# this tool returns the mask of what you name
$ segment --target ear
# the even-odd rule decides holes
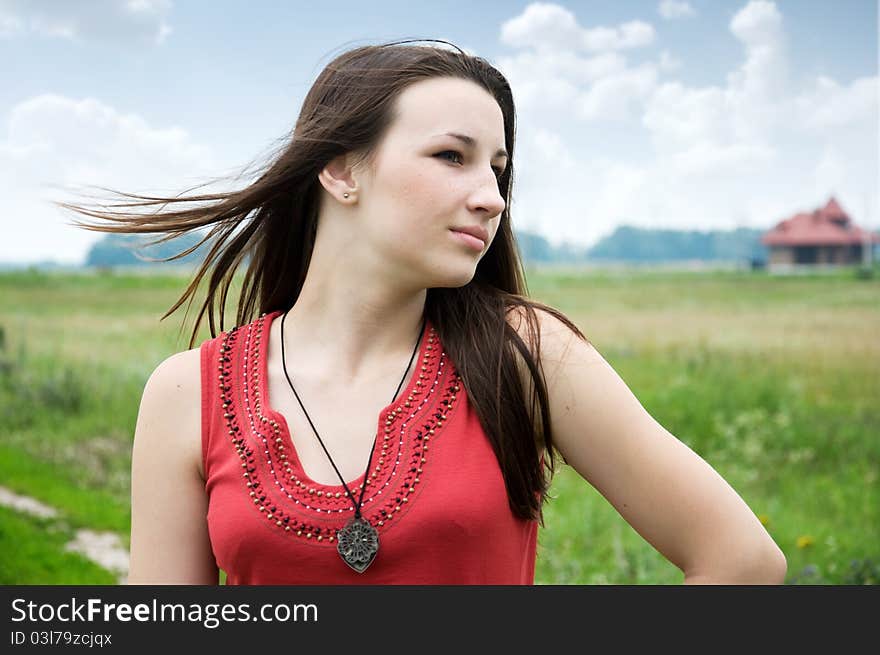
[[[318,178],[325,190],[338,201],[344,204],[350,204],[356,201],[356,194],[358,187],[355,170],[351,163],[352,159],[351,155],[343,154],[333,159],[320,171]]]

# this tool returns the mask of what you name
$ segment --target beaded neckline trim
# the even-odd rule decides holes
[[[336,531],[346,524],[355,511],[342,486],[321,485],[309,479],[299,466],[284,417],[265,404],[266,384],[265,352],[271,322],[283,312],[265,313],[247,325],[234,327],[222,334],[218,355],[218,376],[221,402],[229,441],[241,460],[243,489],[270,528],[316,543],[334,543]],[[399,398],[380,414],[380,438],[376,445],[376,465],[367,477],[362,475],[348,486],[357,494],[366,480],[367,489],[361,509],[363,517],[381,533],[400,520],[410,503],[416,500],[426,472],[430,467],[430,449],[436,442],[460,401],[461,379],[442,347],[433,327],[428,322],[419,355],[417,372]],[[235,394],[231,379],[241,380],[240,393]]]

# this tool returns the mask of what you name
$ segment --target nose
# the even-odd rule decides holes
[[[489,217],[494,217],[500,215],[505,208],[506,204],[505,200],[500,191],[498,179],[495,175],[495,172],[490,169],[489,175],[481,175],[478,187],[471,196],[470,207],[473,211],[482,209]]]

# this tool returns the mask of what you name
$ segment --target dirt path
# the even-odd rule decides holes
[[[126,584],[129,567],[129,555],[117,534],[109,532],[99,532],[86,529],[76,530],[75,538],[64,547],[66,551],[77,552],[116,575],[119,584]],[[15,493],[8,489],[0,486],[0,504],[19,512],[42,518],[54,518],[60,516],[61,512],[32,498]]]

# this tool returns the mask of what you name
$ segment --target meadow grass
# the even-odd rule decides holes
[[[114,585],[117,581],[115,575],[107,571],[78,553],[65,551],[65,547],[74,537],[70,527],[53,519],[42,519],[24,516],[0,505],[0,581],[7,585]]]
[[[787,555],[789,583],[876,583],[880,566],[880,439],[880,393],[880,278],[860,278],[848,271],[808,276],[774,276],[761,272],[717,272],[595,271],[529,268],[530,295],[565,312],[610,363],[653,417],[711,464],[743,497]],[[169,355],[187,349],[196,305],[184,322],[185,305],[165,321],[160,321],[190,280],[180,275],[126,273],[54,274],[27,271],[0,274],[0,484],[57,508],[62,518],[53,522],[1,509],[0,525],[0,584],[103,584],[114,576],[62,548],[72,529],[82,527],[116,532],[128,544],[131,444],[141,392],[152,370]],[[678,584],[684,575],[648,544],[590,484],[565,465],[557,472],[539,538],[536,584]],[[238,285],[234,285],[226,306],[225,329],[234,321]],[[204,321],[194,345],[211,335]]]

